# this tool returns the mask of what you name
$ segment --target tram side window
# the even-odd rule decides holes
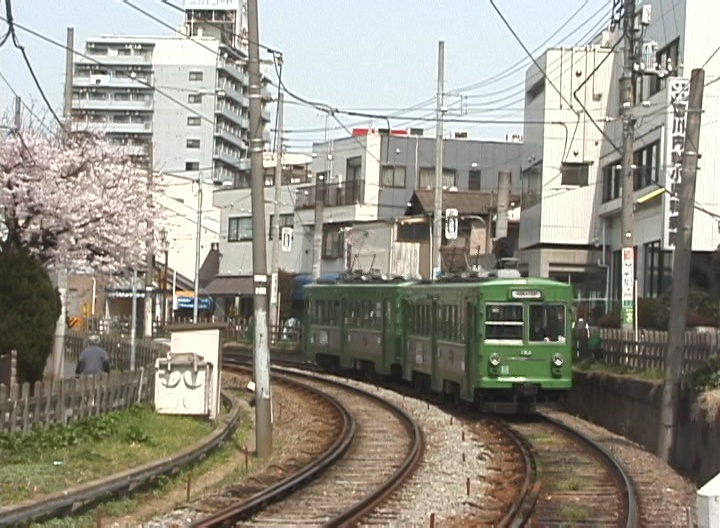
[[[366,301],[369,309],[369,316],[367,320],[368,327],[375,330],[382,330],[382,320],[383,315],[382,308],[382,303],[378,302]]]
[[[566,339],[565,331],[566,327],[566,323],[565,306],[561,304],[531,304],[529,312],[530,315],[529,328],[530,333],[529,340],[535,342],[559,342],[564,343]]]
[[[523,340],[523,308],[522,304],[488,304],[486,307],[485,330],[485,340]]]

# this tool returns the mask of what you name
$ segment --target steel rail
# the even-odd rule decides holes
[[[273,377],[298,386],[327,400],[340,414],[343,421],[341,433],[332,445],[313,463],[306,466],[299,471],[243,501],[224,508],[210,515],[193,522],[190,526],[208,528],[231,526],[238,521],[244,519],[278,501],[321,474],[343,456],[351,446],[357,431],[357,426],[354,418],[346,408],[335,398],[319,390],[302,384],[287,377],[275,374]],[[245,361],[230,360],[225,362],[225,368],[231,368],[241,365],[246,365]],[[278,370],[274,366],[272,370]]]
[[[150,462],[141,466],[73,487],[68,490],[47,495],[17,504],[0,507],[0,526],[6,526],[35,519],[52,517],[67,511],[74,511],[79,507],[96,503],[105,497],[121,491],[129,492],[159,476],[190,466],[221,445],[236,427],[240,416],[240,401],[224,391],[221,397],[232,404],[231,412],[226,416],[219,419],[223,423],[210,434],[189,447],[172,456]]]
[[[599,453],[607,464],[620,479],[624,487],[624,500],[626,508],[626,519],[625,526],[628,528],[634,528],[639,525],[639,509],[637,504],[635,487],[631,479],[621,465],[612,455],[612,454],[601,445],[581,432],[551,417],[539,412],[539,416],[556,427],[580,439]]]

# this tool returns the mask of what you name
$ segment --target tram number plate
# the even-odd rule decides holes
[[[510,373],[510,369],[509,365],[501,365],[500,372],[501,375],[506,375]]]

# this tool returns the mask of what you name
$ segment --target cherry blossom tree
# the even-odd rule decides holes
[[[31,131],[18,134],[10,133],[0,144],[0,219],[3,223],[0,250],[4,252],[26,247],[45,267],[66,266],[72,268],[89,268],[106,273],[126,269],[129,265],[138,264],[144,257],[148,227],[162,215],[156,204],[156,198],[161,189],[148,181],[147,171],[134,165],[121,148],[110,145],[102,136],[85,132],[72,134],[61,139]]]

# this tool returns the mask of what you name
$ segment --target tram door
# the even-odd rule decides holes
[[[475,378],[474,374],[476,369],[477,356],[476,335],[476,307],[473,302],[467,301],[465,309],[465,336],[466,348],[464,366],[465,381],[466,391],[466,395],[469,399],[473,399],[473,383]]]

